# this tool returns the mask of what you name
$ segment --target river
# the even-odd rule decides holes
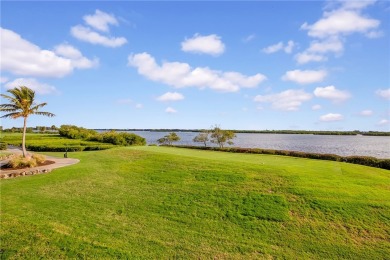
[[[232,146],[247,148],[257,148],[283,150],[290,150],[317,153],[326,153],[335,154],[343,156],[357,155],[366,156],[372,156],[378,158],[390,159],[390,137],[386,136],[367,136],[355,135],[351,136],[347,135],[321,135],[299,134],[270,134],[248,133],[237,133],[235,139],[233,139],[234,145]],[[131,131],[145,138],[148,144],[156,144],[158,139],[169,133],[167,132],[139,131]],[[175,132],[180,136],[181,141],[173,143],[177,145],[204,145],[201,143],[195,143],[191,140],[199,133],[193,132]],[[208,142],[208,146],[215,146],[213,143]]]

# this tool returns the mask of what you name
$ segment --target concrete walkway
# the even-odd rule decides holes
[[[67,158],[59,158],[50,156],[46,156],[46,160],[52,161],[55,163],[48,165],[44,166],[40,166],[31,168],[27,168],[26,170],[48,170],[50,171],[54,169],[71,165],[75,164],[79,162],[79,159]],[[7,152],[15,154],[22,154],[22,153],[21,149],[14,147],[7,149]],[[1,171],[1,173],[11,173],[20,172],[24,170],[25,169],[16,169],[18,170],[13,170]],[[0,165],[2,165],[6,164],[9,160],[0,160]]]

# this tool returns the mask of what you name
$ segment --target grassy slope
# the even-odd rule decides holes
[[[80,257],[111,258],[115,257],[150,258],[182,257],[187,258],[269,258],[273,257],[294,258],[326,258],[385,259],[390,253],[390,171],[343,163],[266,155],[235,154],[161,147],[129,147],[96,152],[70,153],[71,157],[79,158],[82,162],[73,166],[56,170],[50,174],[1,181],[1,248],[3,256],[13,258],[59,258]]]

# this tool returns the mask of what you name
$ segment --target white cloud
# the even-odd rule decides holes
[[[217,91],[228,92],[232,92],[237,91],[241,88],[254,88],[267,78],[261,74],[256,74],[252,76],[246,76],[236,72],[223,72],[209,69],[208,67],[200,67],[192,68],[188,63],[172,62],[163,62],[161,66],[156,63],[154,57],[147,53],[140,53],[128,56],[128,65],[137,68],[138,73],[146,77],[151,80],[159,82],[178,88],[190,87],[209,88]]]
[[[53,86],[43,83],[37,81],[36,79],[32,78],[18,78],[14,80],[5,84],[5,88],[7,89],[11,89],[16,87],[25,86],[26,86],[33,90],[37,93],[42,95],[49,94],[54,94],[58,93],[57,89]]]
[[[383,126],[388,125],[390,124],[390,121],[386,119],[383,119],[379,121],[378,124],[379,126]]]
[[[303,64],[314,61],[315,62],[327,61],[327,57],[323,55],[311,53],[309,53],[305,51],[306,52],[298,53],[295,57],[296,61],[297,59],[298,64]]]
[[[312,95],[303,91],[304,90],[296,90],[290,89],[277,94],[263,95],[257,95],[254,99],[255,102],[270,103],[271,103],[273,108],[279,110],[290,111],[294,111],[298,110],[302,103],[311,99]]]
[[[301,27],[301,29],[308,30],[308,35],[312,37],[325,38],[330,36],[345,35],[358,32],[361,33],[366,33],[377,28],[380,24],[380,21],[362,16],[359,12],[355,10],[338,9],[330,12],[324,12],[323,18],[311,25],[304,23]]]
[[[217,35],[213,34],[207,36],[203,36],[199,34],[195,34],[192,38],[188,39],[186,39],[181,43],[182,51],[188,52],[199,53],[203,53],[212,55],[216,56],[222,54],[225,50],[225,46],[223,42],[221,41],[221,37]]]
[[[295,45],[295,44],[291,39],[286,45],[282,42],[280,42],[276,44],[269,46],[261,50],[265,53],[269,54],[277,52],[282,50],[287,53],[291,53]]]
[[[286,46],[285,44],[284,51],[287,53],[291,53],[295,45],[295,44],[294,42],[290,40],[290,42],[289,40]]]
[[[324,53],[331,52],[338,53],[342,52],[344,47],[343,44],[340,39],[336,38],[331,38],[326,40],[320,41],[315,41],[311,42],[310,46],[306,51],[310,53]]]
[[[72,66],[76,68],[83,69],[89,68],[96,67],[99,63],[98,59],[90,60],[83,56],[81,52],[79,50],[68,44],[63,44],[56,46],[54,49],[54,51],[57,55],[62,56],[66,58],[70,58]]]
[[[283,49],[283,44],[284,43],[280,42],[279,43],[269,46],[263,49],[263,53],[264,52],[268,54],[274,53],[278,51]]]
[[[58,53],[48,50],[43,50],[36,45],[24,39],[18,34],[10,30],[1,28],[1,44],[0,51],[1,55],[0,66],[2,70],[10,72],[17,75],[48,77],[62,77],[72,72],[76,68],[81,69],[90,68],[94,66],[98,63],[97,60],[91,61],[84,57],[82,55],[79,51],[69,45],[66,46],[73,49],[73,55],[78,55],[77,60],[63,53]]]
[[[375,3],[378,0],[364,0],[356,1],[358,0],[352,1],[338,0],[341,5],[341,9],[344,9],[359,10],[364,8]]]
[[[350,98],[351,97],[350,93],[346,91],[342,91],[337,89],[333,86],[328,86],[326,87],[317,87],[314,91],[314,95],[317,97],[333,100],[331,101],[336,102],[341,102],[346,100]]]
[[[185,99],[183,98],[185,97],[181,94],[177,92],[168,92],[164,94],[163,95],[158,97],[157,100],[160,101],[166,102],[167,101],[177,101]]]
[[[323,81],[327,75],[327,72],[324,70],[294,70],[290,71],[287,71],[281,78],[285,81],[291,81],[295,82],[299,84],[309,84]]]
[[[250,34],[252,35],[249,35],[243,39],[243,42],[247,43],[253,40],[254,38],[255,40],[256,35],[254,34]]]
[[[126,38],[122,37],[110,37],[102,35],[94,31],[93,32],[90,28],[80,25],[78,25],[71,28],[71,34],[76,38],[82,41],[88,42],[94,44],[102,45],[108,47],[113,47],[113,48],[122,46],[123,45],[127,42]]]
[[[331,38],[319,41],[312,41],[308,49],[296,55],[295,58],[297,60],[298,64],[304,64],[310,62],[320,62],[328,60],[325,54],[330,53],[340,54],[343,52],[344,48],[342,41],[336,37],[329,37]]]
[[[343,42],[349,34],[359,33],[364,35],[369,38],[377,38],[382,36],[383,32],[378,29],[381,21],[374,19],[372,19],[362,14],[362,10],[376,1],[338,1],[332,2],[332,6],[334,9],[336,3],[337,8],[329,11],[324,11],[322,18],[310,25],[308,23],[304,23],[300,28],[308,31],[308,36],[321,40],[311,42],[310,47],[295,57],[299,65],[311,62],[320,62],[328,60],[326,56],[329,53],[334,53],[339,55],[343,52],[344,48]]]
[[[327,113],[329,114],[324,115],[320,117],[320,121],[325,122],[327,122],[340,121],[344,119],[343,115],[339,114]]]
[[[318,110],[322,109],[322,106],[318,104],[312,106],[312,110]]]
[[[171,107],[167,107],[165,111],[167,113],[172,114],[177,113],[177,110],[176,110]]]
[[[8,78],[4,77],[0,77],[0,83],[2,84],[7,82],[8,80]]]
[[[385,90],[380,89],[376,91],[376,94],[381,97],[386,99],[390,100],[390,88],[388,89],[383,89]]]
[[[371,38],[369,39],[374,39],[382,37],[384,34],[384,32],[382,31],[372,31],[365,33],[366,37]]]
[[[94,15],[85,15],[83,18],[86,24],[96,29],[104,32],[108,32],[109,30],[109,25],[118,25],[118,22],[114,15],[110,14],[108,14],[99,10],[96,10]]]
[[[143,107],[143,104],[139,103],[137,103],[135,107],[135,108],[140,109],[144,108]]]
[[[371,110],[364,110],[360,112],[359,115],[362,116],[369,116],[373,115],[373,111]]]

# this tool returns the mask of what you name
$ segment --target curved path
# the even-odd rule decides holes
[[[54,161],[54,163],[49,165],[41,166],[30,168],[27,169],[30,170],[50,170],[50,171],[54,169],[71,165],[78,163],[80,161],[79,159],[67,158],[59,158],[50,156],[46,156],[46,160]],[[15,154],[22,154],[21,150],[17,148],[10,148],[6,151]],[[24,169],[19,169],[17,170],[11,170],[3,171],[0,173],[10,173],[19,172]],[[1,162],[0,160],[0,165],[3,165],[9,161],[7,160],[2,160]]]

